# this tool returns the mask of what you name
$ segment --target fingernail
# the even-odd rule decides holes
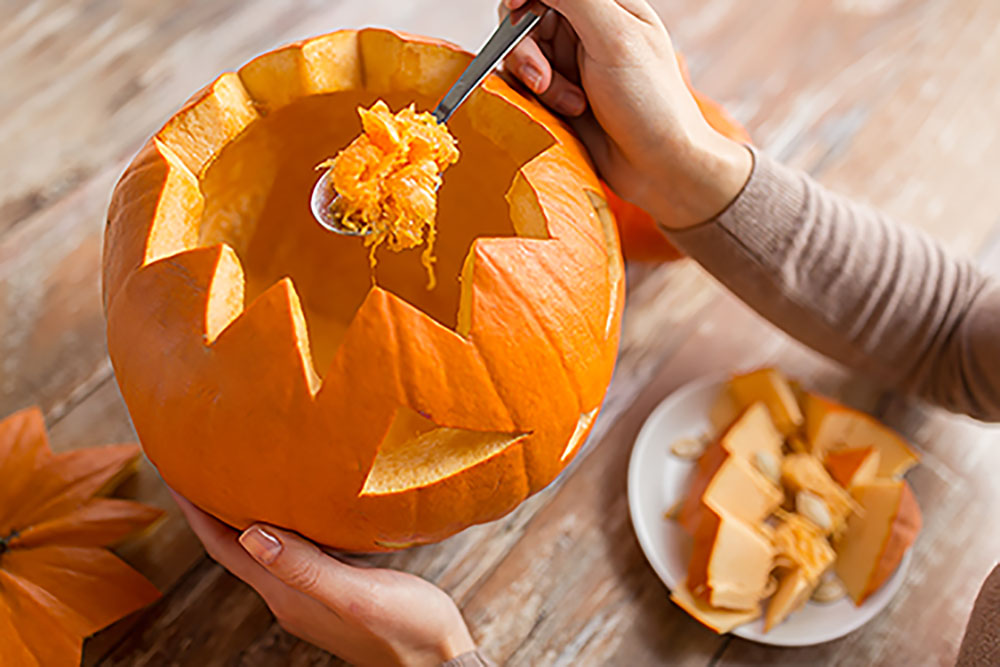
[[[521,78],[535,94],[543,92],[540,88],[542,87],[543,76],[540,70],[530,63],[521,66]]]
[[[586,102],[582,94],[574,90],[568,90],[562,92],[556,99],[555,106],[564,113],[572,115],[577,115],[581,113],[585,110]]]
[[[255,560],[264,565],[270,565],[275,561],[283,548],[281,542],[273,535],[258,526],[253,526],[241,534],[239,541],[244,548]]]

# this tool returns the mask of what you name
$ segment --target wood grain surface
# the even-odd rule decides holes
[[[498,662],[516,665],[951,664],[978,587],[1000,555],[1000,532],[992,529],[1000,504],[1000,431],[893,396],[802,348],[749,311],[689,261],[667,266],[631,266],[621,353],[612,387],[587,449],[558,481],[500,521],[473,528],[443,543],[372,560],[428,577],[456,597],[485,654]],[[496,23],[493,0],[0,0],[0,415],[37,402],[45,411],[57,450],[135,438],[106,357],[99,279],[101,236],[110,190],[128,159],[189,95],[221,73],[281,43],[343,27],[381,25],[445,38],[475,50]],[[926,459],[910,476],[926,519],[906,585],[882,615],[842,640],[804,649],[775,649],[714,635],[677,609],[639,550],[626,508],[625,471],[633,439],[653,407],[679,385],[707,373],[771,363],[882,417],[916,442]],[[696,84],[731,108],[764,149],[842,192],[877,206],[1000,274],[1000,4],[993,0],[772,0],[656,0],[655,4],[687,55]],[[254,592],[206,558],[148,463],[121,491],[170,511],[155,531],[121,548],[121,554],[165,591],[164,600],[98,634],[85,645],[85,665],[339,665],[336,659],[283,633]]]

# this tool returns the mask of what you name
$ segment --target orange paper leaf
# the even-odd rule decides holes
[[[145,578],[104,548],[150,525],[163,514],[160,510],[130,501],[94,497],[111,489],[132,467],[140,454],[136,445],[114,445],[54,455],[50,450],[41,413],[33,407],[0,421],[0,653],[5,667],[79,665],[83,638],[157,599],[159,592]]]

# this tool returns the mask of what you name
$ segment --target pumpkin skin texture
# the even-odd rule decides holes
[[[616,225],[584,148],[555,117],[496,77],[490,77],[449,122],[463,155],[439,192],[437,288],[428,292],[418,251],[380,252],[373,285],[363,241],[325,233],[308,213],[309,190],[318,176],[312,167],[350,142],[361,131],[355,108],[384,98],[394,110],[415,101],[418,109],[430,109],[469,61],[469,55],[446,43],[382,30],[343,31],[283,47],[223,76],[191,99],[144,147],[119,181],[110,206],[103,265],[109,350],[118,382],[145,451],[169,486],[237,529],[259,520],[292,530],[329,547],[356,552],[386,551],[443,539],[471,525],[499,518],[553,480],[574,457],[592,427],[614,369],[624,297],[624,274]]]

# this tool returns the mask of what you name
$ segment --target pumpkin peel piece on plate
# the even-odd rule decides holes
[[[806,393],[803,397],[805,420],[805,431],[813,453],[821,459],[829,452],[844,448],[874,447],[879,453],[877,477],[900,477],[909,469],[919,462],[921,456],[898,433],[869,415],[818,395]]]
[[[725,634],[742,625],[758,618],[762,613],[759,605],[754,609],[742,611],[738,610],[729,610],[710,606],[704,599],[694,596],[687,588],[683,582],[679,582],[671,591],[671,600],[702,624],[719,634]]]
[[[151,583],[105,548],[149,526],[163,515],[161,511],[135,502],[94,497],[109,490],[131,469],[140,454],[136,445],[118,445],[74,451],[57,455],[50,452],[41,412],[30,408],[0,422],[0,487],[5,502],[0,520],[0,656],[16,665],[79,665],[83,638],[156,600],[160,594]]]
[[[851,492],[864,510],[863,514],[850,516],[846,529],[834,544],[837,554],[836,571],[856,605],[860,605],[892,576],[922,528],[922,514],[911,489],[907,481],[892,479],[877,479],[869,483],[856,486]]]

